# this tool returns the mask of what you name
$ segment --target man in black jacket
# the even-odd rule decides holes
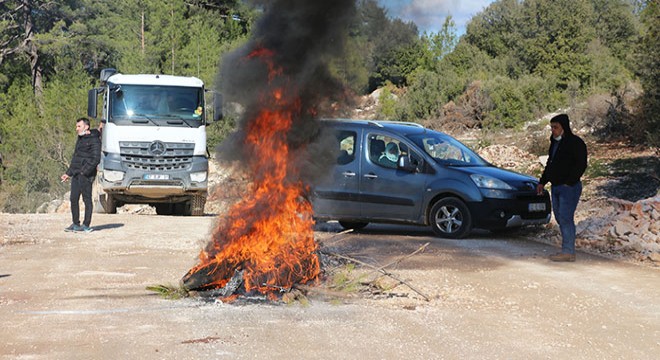
[[[536,191],[541,194],[545,185],[549,182],[552,184],[551,192],[553,212],[556,220],[560,227],[562,238],[562,252],[548,257],[553,261],[575,261],[575,242],[576,232],[574,220],[574,216],[582,190],[582,184],[580,180],[587,167],[587,147],[583,140],[572,132],[570,127],[569,118],[566,114],[560,114],[550,120],[552,134],[548,160]]]
[[[90,121],[86,118],[79,118],[76,122],[76,130],[78,137],[72,159],[70,165],[65,174],[61,175],[61,181],[64,182],[71,179],[71,189],[70,198],[72,219],[73,223],[64,230],[68,231],[76,231],[91,232],[92,228],[90,227],[93,207],[92,196],[92,186],[100,160],[101,144],[98,130],[90,131]],[[80,218],[79,200],[82,195],[85,208],[83,224],[80,227]]]

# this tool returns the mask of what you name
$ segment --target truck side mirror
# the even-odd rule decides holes
[[[224,116],[223,111],[223,99],[222,94],[215,92],[214,91],[213,100],[213,121],[217,121],[221,120]]]
[[[97,89],[92,89],[88,91],[88,104],[87,115],[92,118],[96,118],[97,116]]]

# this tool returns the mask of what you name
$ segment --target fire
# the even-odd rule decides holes
[[[249,57],[261,59],[268,66],[269,72],[267,91],[262,94],[261,107],[254,118],[249,120],[244,145],[248,155],[249,170],[253,180],[247,196],[241,201],[233,205],[228,212],[219,222],[213,233],[211,242],[199,255],[200,263],[188,272],[181,281],[190,289],[203,289],[222,288],[230,281],[235,271],[243,271],[243,285],[245,292],[267,294],[274,300],[277,290],[290,288],[297,283],[305,283],[315,280],[320,272],[320,264],[316,254],[317,246],[314,240],[312,210],[311,204],[305,198],[306,186],[298,179],[296,166],[287,143],[287,136],[294,118],[300,115],[301,107],[299,98],[295,96],[296,90],[287,85],[274,85],[275,80],[282,77],[282,70],[273,64],[271,51],[262,48],[252,52]]]

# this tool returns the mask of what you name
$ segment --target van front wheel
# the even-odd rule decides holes
[[[433,231],[439,237],[459,239],[468,235],[472,227],[472,221],[470,212],[464,202],[457,198],[451,197],[441,199],[435,203],[431,210],[429,221]]]

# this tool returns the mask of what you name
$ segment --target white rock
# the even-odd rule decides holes
[[[621,237],[626,236],[634,232],[636,230],[630,224],[625,221],[620,220],[615,223],[614,228],[616,235],[621,236]]]

